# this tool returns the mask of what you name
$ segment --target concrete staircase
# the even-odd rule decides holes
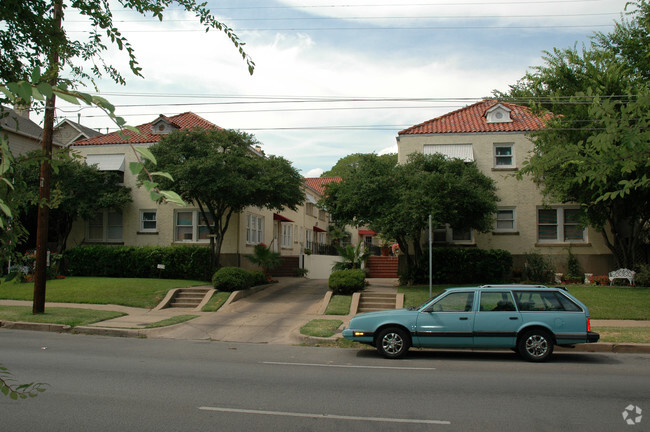
[[[398,278],[398,270],[399,258],[394,256],[371,256],[367,262],[367,266],[370,272],[368,276],[370,278]]]
[[[178,289],[166,307],[175,308],[197,308],[209,292],[213,290],[209,288],[186,288]]]
[[[381,310],[396,309],[396,300],[397,294],[383,291],[365,291],[361,293],[357,310],[358,313],[368,312]]]

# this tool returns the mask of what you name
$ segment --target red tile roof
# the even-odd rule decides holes
[[[318,177],[316,178],[305,178],[305,184],[315,190],[322,195],[325,193],[325,185],[334,182],[339,182],[343,179],[340,177]]]
[[[137,129],[142,133],[139,135],[127,130],[122,132],[115,132],[90,138],[85,140],[74,142],[71,146],[99,145],[122,144],[132,144],[153,143],[158,142],[165,134],[154,134],[151,127],[154,122],[162,118],[180,129],[188,129],[194,127],[199,127],[207,129],[220,129],[222,128],[191,112],[184,113],[169,117],[161,115],[151,122],[137,126]]]
[[[526,107],[496,100],[485,100],[400,131],[397,135],[422,134],[461,133],[502,132],[523,132],[537,130],[544,126],[544,121],[548,116],[537,117]],[[486,118],[486,111],[499,103],[510,110],[512,122],[504,123],[487,123]]]

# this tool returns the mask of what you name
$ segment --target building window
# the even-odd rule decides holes
[[[251,214],[247,214],[246,240],[247,244],[258,244],[263,242],[264,236],[264,219],[263,217]]]
[[[281,226],[282,231],[281,238],[281,247],[286,248],[291,248],[293,240],[292,241],[293,235],[293,226],[290,224],[286,223],[282,223]]]
[[[499,209],[496,214],[495,229],[496,232],[512,232],[516,230],[515,217],[515,209]]]
[[[306,230],[305,231],[305,240],[306,248],[311,249],[312,249],[313,252],[313,231],[308,229]]]
[[[586,229],[582,227],[580,220],[580,209],[558,207],[560,208],[542,209],[538,209],[538,242],[568,243],[575,242],[586,242]]]
[[[451,229],[451,238],[452,242],[457,243],[472,243],[473,239],[472,230],[470,229]]]
[[[209,224],[212,225],[213,221],[211,216],[208,216],[207,222],[199,210],[192,210],[190,211],[177,211],[175,214],[175,241],[186,242],[192,242],[205,241],[209,240]]]
[[[306,214],[309,216],[316,216],[318,215],[318,211],[314,204],[310,203],[307,203],[306,206]]]
[[[96,213],[88,222],[87,227],[87,240],[94,242],[121,242],[123,230],[122,213],[118,211],[105,209]]]
[[[494,164],[495,168],[512,168],[515,166],[514,161],[514,151],[512,143],[496,143],[494,146]]]
[[[458,228],[454,229],[447,224],[442,224],[433,230],[433,243],[449,243],[470,244],[474,243],[473,233],[472,229],[462,229]]]
[[[157,212],[154,210],[144,210],[140,212],[140,232],[157,232]]]

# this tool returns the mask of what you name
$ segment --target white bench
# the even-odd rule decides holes
[[[610,285],[614,284],[613,283],[614,279],[627,279],[632,287],[634,284],[635,272],[626,268],[622,268],[611,272],[609,272],[608,276],[610,280]]]

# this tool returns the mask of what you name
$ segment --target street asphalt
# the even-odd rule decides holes
[[[95,335],[126,337],[137,337],[255,343],[281,344],[318,343],[324,339],[309,337],[300,334],[300,328],[313,319],[339,319],[343,321],[342,329],[348,324],[353,315],[341,316],[323,315],[329,299],[326,279],[278,278],[278,282],[267,286],[246,297],[234,296],[217,312],[203,312],[185,308],[145,309],[111,305],[47,303],[45,307],[71,307],[126,312],[125,316],[87,326],[70,327],[61,325],[0,321],[0,327],[41,331],[70,332]],[[577,345],[574,351],[601,352],[650,353],[650,344],[612,343],[598,343]],[[650,321],[612,320],[592,320],[592,327],[650,327]],[[147,325],[176,316],[190,314],[198,317],[183,323],[165,327],[145,329]],[[395,290],[396,279],[369,279],[370,286],[386,290]],[[0,300],[0,305],[32,305],[30,301]],[[334,336],[325,340],[334,340],[340,337],[340,331]]]

